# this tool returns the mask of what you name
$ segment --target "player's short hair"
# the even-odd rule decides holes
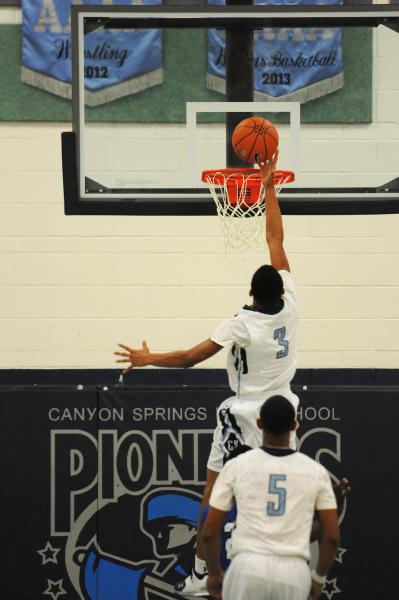
[[[290,431],[295,421],[295,409],[288,399],[280,395],[276,395],[266,400],[260,410],[260,418],[263,430],[275,434],[282,434]]]
[[[240,444],[240,445],[223,457],[223,465],[230,460],[248,451],[253,449],[253,448],[249,446],[244,444]]]
[[[263,265],[255,271],[252,277],[251,284],[251,289],[254,299],[259,302],[266,303],[277,302],[281,297],[284,290],[282,277],[278,271],[271,265]]]

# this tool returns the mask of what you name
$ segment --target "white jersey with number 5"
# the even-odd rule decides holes
[[[239,311],[237,315],[221,324],[214,332],[211,339],[219,345],[230,347],[227,364],[227,369],[230,387],[237,396],[259,395],[272,390],[280,390],[288,386],[295,373],[297,364],[296,341],[298,318],[297,307],[294,283],[289,271],[279,271],[284,283],[284,292],[279,312],[272,314],[256,310],[251,306],[246,306]]]
[[[310,534],[315,510],[336,509],[336,501],[329,476],[325,468],[304,454],[284,449],[276,449],[267,447],[251,450],[226,463],[217,479],[211,494],[210,505],[222,511],[230,511],[235,500],[237,507],[237,516],[236,527],[232,535],[232,555],[242,552],[288,556],[309,559]]]

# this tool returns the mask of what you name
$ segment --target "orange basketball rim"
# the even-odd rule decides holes
[[[255,168],[225,168],[227,169],[206,170],[202,172],[202,181],[208,184],[213,192],[213,188],[218,188],[223,187],[226,194],[226,200],[232,205],[240,204],[244,206],[250,206],[263,200],[264,196],[262,183],[259,169]],[[279,189],[284,184],[293,182],[295,178],[294,172],[287,170],[274,170],[274,186]]]

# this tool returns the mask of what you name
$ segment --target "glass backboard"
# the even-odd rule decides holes
[[[399,6],[387,5],[298,4],[278,5],[256,1],[253,6],[225,6],[221,0],[210,1],[207,6],[161,6],[157,0],[144,0],[139,4],[80,5],[72,6],[73,80],[73,134],[64,134],[63,149],[66,213],[187,214],[213,214],[214,208],[210,192],[200,179],[203,169],[251,167],[236,156],[231,146],[231,133],[238,122],[249,115],[260,115],[273,122],[279,131],[279,167],[295,171],[296,179],[281,192],[282,209],[291,213],[328,213],[397,212],[399,208],[398,156],[399,149]]]

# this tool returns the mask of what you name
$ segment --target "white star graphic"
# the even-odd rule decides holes
[[[58,553],[60,552],[60,548],[53,548],[50,543],[49,540],[46,544],[45,548],[42,549],[37,551],[40,555],[42,558],[42,566],[49,562],[53,563],[58,564],[57,558],[56,558]]]
[[[335,593],[336,594],[341,593],[341,591],[337,586],[337,578],[336,578],[329,580],[328,578],[323,589],[323,593],[327,596],[328,600],[332,600],[331,599]]]
[[[43,593],[51,596],[53,600],[57,600],[58,596],[62,595],[67,593],[66,592],[62,586],[63,580],[61,579],[57,581],[52,581],[54,580],[47,579],[48,587]]]
[[[340,547],[338,550],[337,554],[335,558],[335,559],[338,563],[342,564],[343,560],[343,554],[347,552],[347,549]]]

